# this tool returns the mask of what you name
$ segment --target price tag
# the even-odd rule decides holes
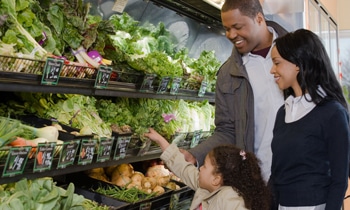
[[[190,148],[192,148],[198,145],[199,142],[201,138],[201,130],[196,130],[198,131],[194,131],[193,134],[192,140],[191,143]]]
[[[139,151],[137,156],[142,156],[146,154],[146,151],[147,153],[149,149],[151,144],[151,140],[149,139],[147,139],[143,144]]]
[[[56,169],[65,168],[68,166],[73,164],[74,163],[76,154],[79,147],[80,141],[80,140],[75,140],[68,142],[64,142],[60,154],[59,161]]]
[[[47,58],[44,68],[42,76],[41,84],[48,85],[57,85],[62,67],[63,67],[64,61],[63,59],[49,58]]]
[[[95,88],[99,88],[102,89],[107,87],[108,85],[109,80],[112,72],[112,68],[107,66],[101,65],[99,67],[95,81]]]
[[[122,159],[125,158],[128,145],[131,139],[131,136],[119,136],[117,140],[114,156],[114,160]]]
[[[9,153],[7,157],[6,163],[4,168],[2,176],[5,177],[9,177],[24,173],[23,172],[28,158],[29,152],[31,151],[32,147],[30,146],[24,146],[22,147],[12,147],[9,149]]]
[[[120,13],[123,13],[124,9],[128,2],[128,0],[115,0],[114,7],[113,5],[112,10]]]
[[[160,82],[157,90],[157,93],[162,94],[160,93],[165,93],[167,91],[169,82],[170,82],[171,78],[172,77],[166,76],[168,77],[163,77]]]
[[[56,144],[55,142],[50,142],[48,143],[39,143],[37,147],[36,152],[34,164],[33,172],[40,172],[50,170],[52,165],[54,153],[55,148]]]
[[[90,164],[93,160],[94,155],[96,146],[97,144],[97,140],[95,139],[83,139],[80,146],[80,150],[78,162],[78,165],[83,165]]]
[[[187,147],[188,149],[189,144],[189,142],[188,144],[186,140],[188,133],[186,132],[177,132],[173,135],[172,142],[170,142],[175,144],[180,148],[185,148]]]
[[[208,82],[207,82],[203,80],[200,87],[198,94],[199,97],[203,97],[205,94],[207,88]]]
[[[140,91],[145,91],[143,92],[152,91],[153,93],[153,87],[152,85],[154,80],[156,76],[155,74],[146,74],[144,77],[142,84],[140,88]]]
[[[111,156],[112,148],[114,140],[114,137],[110,138],[101,138],[99,142],[99,147],[97,157],[97,162],[103,162],[109,160]]]
[[[173,78],[170,91],[170,94],[174,95],[178,93],[182,79],[181,77],[177,77]]]
[[[144,202],[146,203],[141,203],[139,209],[140,210],[151,210],[152,204],[151,202]]]

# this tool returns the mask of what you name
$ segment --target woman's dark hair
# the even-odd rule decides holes
[[[249,152],[244,152],[245,154],[240,154],[242,150],[238,148],[233,145],[222,145],[215,148],[208,153],[209,158],[216,169],[213,173],[221,174],[223,181],[222,186],[231,186],[235,190],[243,197],[245,203],[245,207],[252,210],[266,210],[270,209],[270,192],[263,179],[261,173],[258,160],[254,154]]]
[[[223,5],[221,9],[221,12],[226,12],[232,10],[238,9],[241,13],[242,14],[251,18],[254,19],[258,13],[262,13],[260,14],[264,15],[262,7],[259,0],[226,0]]]
[[[297,80],[301,88],[303,96],[306,93],[310,94],[312,101],[316,104],[322,103],[323,99],[327,100],[332,99],[339,101],[347,110],[347,103],[342,91],[341,85],[336,78],[330,59],[324,46],[320,38],[314,32],[304,29],[299,29],[280,37],[275,40],[276,47],[281,57],[299,67],[299,73],[297,76]],[[284,91],[285,98],[294,94],[293,88],[289,88]],[[319,85],[324,90],[327,96],[324,98],[317,93]],[[309,99],[305,97],[307,101]]]

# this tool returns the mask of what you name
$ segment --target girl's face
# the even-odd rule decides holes
[[[200,168],[199,175],[199,186],[204,189],[208,190],[210,193],[221,186],[221,175],[219,174],[215,174],[215,167],[210,159],[209,155],[206,155],[206,157],[204,163]]]
[[[278,85],[281,90],[284,90],[289,88],[290,87],[292,88],[295,94],[295,96],[301,96],[302,92],[299,84],[297,80],[297,76],[299,72],[299,67],[281,57],[275,45],[272,49],[271,54],[273,65],[270,71],[270,73],[274,75],[275,81]]]

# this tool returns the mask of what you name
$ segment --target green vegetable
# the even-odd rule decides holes
[[[26,209],[45,210],[49,209],[56,210],[64,210],[62,209],[71,210],[84,210],[84,204],[86,200],[83,196],[74,194],[74,184],[72,183],[69,184],[67,190],[57,186],[53,179],[48,177],[31,180],[23,179],[15,183],[5,184],[1,186],[2,190],[0,192],[0,209],[16,210],[21,209]]]
[[[143,200],[149,199],[156,196],[156,193],[151,193],[151,194],[141,191],[141,190],[134,187],[128,189],[124,187],[113,186],[109,186],[105,187],[100,186],[100,187],[93,191],[97,192],[101,194],[109,196],[113,198],[117,198],[117,199],[131,203],[134,203]]]
[[[0,0],[0,14],[6,14],[8,19],[8,23],[7,27],[8,29],[3,36],[2,41],[8,44],[16,44],[17,48],[21,48],[22,52],[26,54],[30,54],[35,48],[35,55],[41,59],[46,57],[47,52],[40,44],[32,37],[39,34],[39,37],[43,31],[40,27],[42,27],[41,23],[35,21],[37,20],[34,13],[30,9],[30,5],[38,2],[34,0],[15,0],[17,1],[9,0]],[[27,29],[23,28],[27,26]],[[30,32],[27,31],[30,30]],[[30,34],[33,33],[33,35]]]
[[[19,126],[21,125],[20,121],[6,117],[0,117],[0,147],[1,147],[9,143],[12,139],[12,137],[14,137],[19,134],[23,132],[23,128]]]

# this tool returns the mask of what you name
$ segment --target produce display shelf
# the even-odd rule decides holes
[[[101,167],[105,167],[112,166],[117,164],[137,162],[147,160],[158,158],[160,156],[160,152],[156,154],[149,154],[141,156],[135,156],[127,157],[123,159],[115,160],[109,160],[102,162],[93,162],[89,164],[83,165],[77,165],[76,163],[65,168],[57,169],[56,167],[58,163],[58,158],[54,158],[51,170],[40,172],[33,172],[34,159],[29,159],[23,172],[23,174],[10,177],[1,177],[0,184],[16,182],[22,179],[22,178],[33,179],[40,177],[54,177],[88,170]],[[5,167],[4,162],[0,162],[0,172],[2,173]]]
[[[85,95],[98,96],[117,97],[140,98],[162,99],[175,100],[181,99],[195,101],[199,101],[208,100],[210,103],[215,101],[215,93],[207,93],[203,96],[198,96],[196,91],[186,90],[181,90],[181,88],[176,96],[169,93],[158,94],[151,92],[140,92],[135,83],[126,83],[114,81],[110,81],[108,85],[105,89],[98,89],[94,87],[95,80],[91,79],[85,79],[65,77],[60,77],[57,85],[41,85],[41,75],[16,72],[10,72],[0,71],[0,90],[8,92],[30,92],[53,93],[80,94]]]

